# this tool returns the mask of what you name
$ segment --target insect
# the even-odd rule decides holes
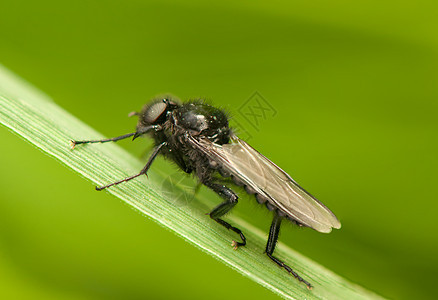
[[[224,111],[199,100],[181,103],[168,97],[163,99],[156,99],[144,106],[140,113],[132,113],[140,117],[135,132],[112,138],[99,140],[71,141],[73,147],[80,144],[114,142],[131,137],[133,140],[143,135],[148,134],[154,139],[155,147],[145,166],[139,173],[116,182],[95,189],[102,190],[146,174],[155,158],[160,154],[174,162],[186,173],[194,173],[201,183],[218,194],[224,201],[209,213],[211,219],[240,236],[241,241],[232,241],[234,249],[246,245],[246,239],[241,230],[222,219],[238,202],[238,196],[234,191],[221,182],[221,177],[230,177],[236,185],[244,187],[247,193],[254,194],[258,203],[265,204],[267,208],[273,212],[273,220],[271,224],[265,252],[268,257],[279,266],[283,268],[310,289],[313,286],[282,261],[273,255],[278,238],[282,220],[288,220],[300,226],[312,228],[317,231],[327,233],[333,228],[340,228],[341,224],[333,213],[324,205],[301,187],[285,172],[276,165],[245,142],[237,137],[229,127],[228,118]]]

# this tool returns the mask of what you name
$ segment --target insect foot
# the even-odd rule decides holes
[[[236,250],[240,247],[238,246],[241,246],[241,243],[237,242],[238,241],[233,240],[231,244],[231,245],[235,251]]]

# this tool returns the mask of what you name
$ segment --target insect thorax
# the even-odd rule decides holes
[[[224,144],[229,142],[229,138],[230,130],[228,126],[228,119],[225,113],[221,110],[204,103],[194,102],[190,102],[184,104],[172,113],[172,118],[176,128],[175,131],[179,128],[196,138],[206,138],[215,143],[220,144]],[[174,132],[174,134],[178,134],[178,132]]]

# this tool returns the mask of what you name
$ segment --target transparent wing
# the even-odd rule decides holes
[[[310,227],[320,232],[328,233],[333,228],[340,228],[341,224],[336,217],[328,208],[298,185],[289,175],[276,165],[245,142],[232,134],[230,143],[222,145],[215,144],[205,139],[198,140],[189,136],[189,142],[208,156],[212,165],[217,165],[223,173],[227,173],[232,176],[235,181],[248,187],[256,194],[258,198],[266,199],[272,205],[291,218],[306,226]]]

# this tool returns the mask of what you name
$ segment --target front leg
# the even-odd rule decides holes
[[[225,221],[220,218],[229,212],[238,202],[238,197],[232,190],[225,186],[220,184],[215,183],[208,181],[203,183],[214,191],[220,196],[225,199],[225,201],[212,210],[209,214],[212,219],[229,230],[231,230],[240,235],[242,242],[232,241],[232,245],[235,250],[240,246],[246,246],[246,239],[244,235],[241,230],[231,225]]]

